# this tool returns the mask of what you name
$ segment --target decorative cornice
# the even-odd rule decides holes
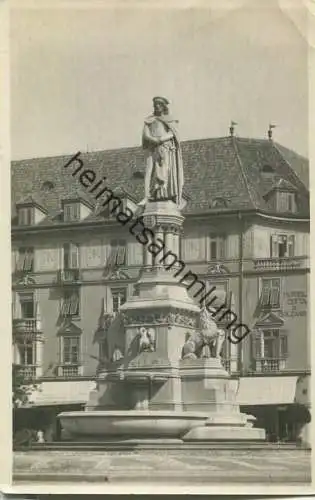
[[[76,325],[72,322],[64,322],[59,329],[57,334],[58,336],[77,335],[77,336],[82,334],[82,330]]]
[[[126,270],[121,270],[120,268],[116,268],[108,277],[107,275],[104,279],[105,281],[109,281],[126,280],[128,280],[132,279]]]
[[[20,272],[19,271],[15,273],[14,277],[13,286],[21,286],[36,285],[36,281],[35,278],[30,275],[31,274]]]
[[[215,274],[217,275],[218,273],[219,275],[226,274],[230,274],[230,270],[225,266],[221,263],[218,262],[218,263],[213,264],[208,267],[207,273],[212,275]]]

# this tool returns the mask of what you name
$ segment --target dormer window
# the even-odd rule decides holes
[[[145,173],[144,172],[139,170],[135,170],[132,175],[134,179],[144,179],[145,175]]]
[[[277,193],[277,211],[282,212],[296,213],[296,193],[293,192],[279,191]]]
[[[18,225],[21,226],[29,226],[34,224],[34,207],[29,206],[31,207],[20,207],[18,210]]]
[[[63,208],[63,222],[74,222],[79,221],[84,219],[90,215],[92,211],[92,205],[87,201],[81,198],[71,199],[63,200],[62,206]]]
[[[211,208],[226,208],[228,206],[228,202],[225,198],[221,197],[219,197],[214,199],[211,205]]]
[[[295,186],[288,181],[282,178],[280,178],[265,195],[264,198],[275,211],[282,213],[296,213],[298,207],[297,204],[297,190]]]
[[[266,165],[263,165],[261,169],[262,173],[266,174],[270,174],[275,173],[275,172],[274,168],[270,165],[268,164],[264,164]]]
[[[28,196],[16,204],[17,213],[18,217],[18,226],[29,226],[37,224],[43,220],[47,216],[47,211],[44,207],[41,201],[36,198],[32,196]]]
[[[41,188],[43,192],[47,193],[51,192],[54,188],[55,186],[53,182],[49,181],[44,181],[42,184]]]
[[[80,203],[78,202],[70,202],[68,203],[64,203],[63,208],[64,218],[64,222],[76,221],[80,220]]]

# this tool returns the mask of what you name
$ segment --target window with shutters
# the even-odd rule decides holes
[[[111,247],[116,250],[116,257],[115,262],[117,266],[122,266],[126,265],[126,252],[127,248],[126,241],[124,240],[115,240],[111,242]]]
[[[65,222],[76,221],[80,220],[80,203],[78,202],[72,202],[70,203],[64,203],[63,206],[63,218]]]
[[[260,299],[260,304],[262,308],[267,308],[276,309],[280,307],[280,278],[270,278],[272,279],[266,278],[268,279],[262,279],[262,283]]]
[[[109,259],[113,264],[115,266],[122,266],[126,265],[126,251],[127,247],[126,240],[112,240],[110,244],[111,248]]]
[[[212,260],[217,260],[224,259],[226,256],[226,236],[223,234],[211,234],[210,236],[209,247],[209,259]]]
[[[70,269],[78,269],[79,267],[79,245],[74,243],[65,243],[63,246],[63,267],[65,270]]]
[[[289,235],[277,234],[271,236],[271,257],[282,258],[293,257],[295,253],[294,249],[295,245],[295,235]]]
[[[253,352],[254,364],[256,371],[266,372],[267,371],[280,371],[285,368],[286,362],[288,355],[288,338],[286,333],[278,329],[266,329],[253,333]]]
[[[120,308],[126,301],[127,296],[127,292],[126,288],[120,288],[118,289],[116,288],[111,290],[112,296],[112,309],[114,313],[119,312]]]
[[[24,319],[34,319],[35,317],[35,306],[34,293],[32,292],[28,292],[26,293],[20,293],[19,296],[21,314],[21,318]]]
[[[23,247],[18,249],[18,260],[16,268],[18,272],[19,271],[27,273],[35,271],[34,270],[34,248],[32,247]]]
[[[24,226],[28,226],[34,224],[34,207],[30,206],[31,207],[22,207],[18,209],[18,225]]]
[[[65,289],[61,307],[61,315],[64,317],[68,317],[79,316],[80,312],[80,290],[79,288],[77,289]]]

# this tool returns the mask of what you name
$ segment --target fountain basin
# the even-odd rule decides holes
[[[179,439],[191,429],[205,425],[208,415],[202,413],[188,412],[166,411],[132,410],[125,411],[84,411],[64,412],[58,415],[61,425],[70,436],[74,438],[81,438],[85,436],[101,438],[105,440],[116,439]]]

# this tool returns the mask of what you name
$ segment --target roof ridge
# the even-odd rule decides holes
[[[141,150],[142,148],[140,144],[132,146],[127,146],[112,148],[100,149],[92,151],[80,151],[80,155],[89,155],[105,153],[121,152],[125,152],[135,150]],[[12,164],[37,160],[51,160],[56,159],[67,158],[73,155],[73,153],[65,153],[51,156],[43,156],[12,160],[11,162]],[[205,141],[203,142],[210,141],[212,142],[217,141],[222,141],[226,140],[230,138],[229,136],[220,136],[216,137],[211,137],[195,138],[191,139],[181,140],[181,145],[184,144]]]
[[[295,154],[298,157],[308,162],[309,162],[309,158],[308,157],[301,154],[292,149],[288,148],[288,147],[283,145],[276,141],[272,141],[273,143],[277,148],[278,149],[279,147],[284,149]],[[280,152],[281,154],[281,151]]]
[[[139,145],[120,147],[100,149],[92,151],[80,151],[80,154],[84,155],[88,155],[99,154],[106,152],[110,153],[117,152],[124,152],[141,149],[140,143]],[[64,153],[50,156],[43,156],[12,160],[11,162],[12,164],[37,160],[39,161],[42,160],[67,158],[73,154],[71,153]],[[196,142],[204,142],[225,141],[231,138],[230,136],[218,136],[216,137],[207,137],[188,139],[182,140],[181,143],[182,145]],[[271,142],[266,138],[247,137],[243,137],[235,135],[234,137],[237,141],[250,142],[257,142],[266,144]],[[278,145],[284,148],[302,158],[307,161],[309,161],[308,158],[281,144]],[[272,144],[276,147],[277,143],[272,141]],[[281,153],[277,148],[278,152]]]
[[[245,185],[249,195],[250,200],[254,208],[257,209],[258,207],[254,200],[249,183],[248,179],[246,175],[242,160],[241,159],[237,146],[236,142],[232,136],[233,151],[234,150],[240,169]]]

